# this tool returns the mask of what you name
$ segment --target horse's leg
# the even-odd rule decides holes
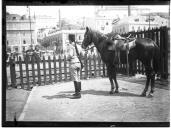
[[[111,91],[108,93],[113,94],[114,94],[114,85],[113,80],[111,76],[109,76],[109,78],[111,85]]]
[[[149,97],[153,97],[154,90],[155,84],[155,74],[156,73],[152,72],[150,77],[151,79],[151,90],[148,96]]]
[[[133,62],[130,62],[129,65],[129,74],[130,76],[134,76],[135,74],[133,70]]]
[[[146,75],[147,78],[145,87],[141,95],[142,96],[146,96],[146,93],[148,89],[150,80],[150,75]]]
[[[112,77],[112,68],[108,66],[110,65],[107,65],[107,71],[108,75],[111,85],[111,91],[108,93],[113,94],[114,92],[114,85]]]
[[[153,60],[150,61],[151,63],[150,62],[151,66],[151,72],[150,76],[151,82],[151,90],[148,96],[149,97],[153,97],[154,88],[155,84],[155,77],[154,64]]]
[[[119,87],[116,77],[116,70],[115,70],[113,78],[114,79],[116,90],[115,88],[115,93],[119,93],[119,89],[118,91]]]
[[[149,66],[145,66],[146,74],[146,76],[147,78],[145,87],[141,95],[142,96],[146,96],[146,93],[148,89],[151,76],[151,67]]]

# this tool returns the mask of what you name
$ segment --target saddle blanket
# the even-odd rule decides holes
[[[136,45],[135,41],[137,40],[135,38],[134,40],[129,42],[122,45],[118,44],[115,44],[115,41],[113,45],[109,45],[108,48],[108,50],[114,50],[112,51],[117,50],[123,50],[121,51],[129,50],[135,47]]]
[[[136,39],[128,43],[124,44],[124,49],[122,50],[129,50],[135,47],[137,45],[135,43]]]

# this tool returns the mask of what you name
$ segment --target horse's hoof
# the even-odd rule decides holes
[[[146,97],[146,93],[143,93],[139,96],[143,97]]]
[[[115,93],[119,93],[119,91],[117,90],[115,90]]]
[[[153,97],[153,93],[149,93],[148,98],[152,98]]]
[[[114,94],[114,91],[110,91],[109,94]]]

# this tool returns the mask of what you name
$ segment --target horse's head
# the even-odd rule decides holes
[[[82,48],[85,49],[90,45],[92,44],[92,33],[90,28],[86,27],[86,31],[84,35],[84,38],[82,44]]]

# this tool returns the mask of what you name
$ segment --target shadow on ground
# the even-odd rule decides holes
[[[80,93],[83,95],[88,95],[86,94],[94,95],[109,96],[114,96],[129,97],[140,97],[140,95],[129,92],[122,92],[111,94],[110,95],[108,91],[104,91],[92,90],[85,90]],[[60,94],[49,96],[43,96],[41,97],[51,100],[49,99],[53,99],[58,98],[56,99],[61,98],[71,98],[72,97],[72,93],[75,93],[72,91],[64,91],[62,92],[58,93]]]
[[[118,80],[127,81],[127,82],[136,83],[143,85],[145,87],[146,82],[146,78],[140,78],[140,79],[132,77],[128,77],[123,75],[122,76],[118,76]],[[163,89],[167,90],[171,89],[170,88],[169,84],[170,86],[170,82],[171,81],[162,79],[160,80],[155,80],[155,88]]]

